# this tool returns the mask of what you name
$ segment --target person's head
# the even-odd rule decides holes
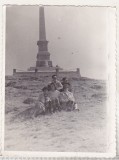
[[[69,90],[69,86],[71,85],[67,82],[63,84],[63,90]]]
[[[63,77],[62,79],[62,83],[67,83],[68,81],[67,77]]]
[[[43,87],[42,90],[43,93],[46,94],[48,93],[48,88],[47,87]]]
[[[56,75],[52,75],[52,80],[55,81],[57,80],[57,76]]]
[[[56,87],[54,83],[51,83],[49,86],[49,90],[51,91],[55,91],[56,89]]]

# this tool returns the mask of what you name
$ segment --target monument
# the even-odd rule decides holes
[[[50,53],[48,51],[48,41],[46,39],[46,35],[45,22],[44,7],[40,7],[39,10],[39,40],[37,41],[38,49],[36,64],[36,66],[35,67],[31,67],[27,70],[31,71],[37,69],[39,71],[51,70],[55,70],[55,67],[53,67],[52,62],[50,59]]]
[[[39,12],[39,19],[40,17],[39,24],[39,41],[37,43],[38,47],[38,51],[36,65],[37,68],[44,67],[52,67],[52,61],[50,61],[50,53],[48,51],[48,41],[46,40],[46,36],[45,23],[44,12],[44,8],[42,7],[40,7]]]
[[[46,34],[45,21],[44,8],[42,5],[39,9],[39,40],[37,41],[38,51],[36,58],[36,65],[33,67],[28,68],[28,71],[22,72],[15,69],[13,69],[13,75],[22,76],[40,76],[44,77],[53,76],[51,75],[55,74],[60,77],[64,77],[71,78],[69,77],[81,78],[80,71],[80,69],[78,68],[74,71],[67,71],[61,68],[57,65],[54,67],[51,60],[50,59],[50,53],[48,51],[48,41],[46,39]]]

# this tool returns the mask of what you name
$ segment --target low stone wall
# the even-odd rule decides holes
[[[56,71],[50,72],[51,71],[47,72],[49,71],[39,72],[28,72],[30,71],[22,72],[13,72],[13,76],[28,77],[45,77],[43,78],[47,77],[51,76],[50,77],[54,74],[55,74],[60,78],[66,77],[69,78],[81,78],[81,76],[79,70],[77,71],[66,71],[54,72]]]

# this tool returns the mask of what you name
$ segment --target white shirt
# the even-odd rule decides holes
[[[72,92],[67,91],[65,92],[61,92],[59,96],[60,101],[62,102],[66,102],[71,101],[75,102],[75,100],[74,96]]]
[[[56,82],[53,81],[49,83],[49,84],[53,83],[55,86],[57,90],[59,90],[63,88],[63,86],[60,81],[56,80]]]

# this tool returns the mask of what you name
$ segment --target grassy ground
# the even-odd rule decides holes
[[[5,150],[38,151],[67,151],[74,152],[72,151],[79,152],[106,152],[107,148],[107,144],[106,137],[107,136],[106,129],[106,83],[105,81],[89,79],[84,78],[80,80],[74,78],[70,79],[73,89],[74,95],[78,104],[80,111],[78,112],[73,111],[71,112],[67,112],[63,111],[55,113],[51,115],[40,116],[36,118],[32,119],[22,119],[25,117],[17,117],[21,112],[32,106],[32,103],[36,100],[38,96],[41,91],[41,88],[45,85],[50,81],[50,77],[42,78],[28,77],[21,78],[17,78],[10,76],[12,77],[6,77],[5,107]],[[29,98],[31,99],[31,104],[22,103]],[[16,117],[13,122],[13,117]]]

